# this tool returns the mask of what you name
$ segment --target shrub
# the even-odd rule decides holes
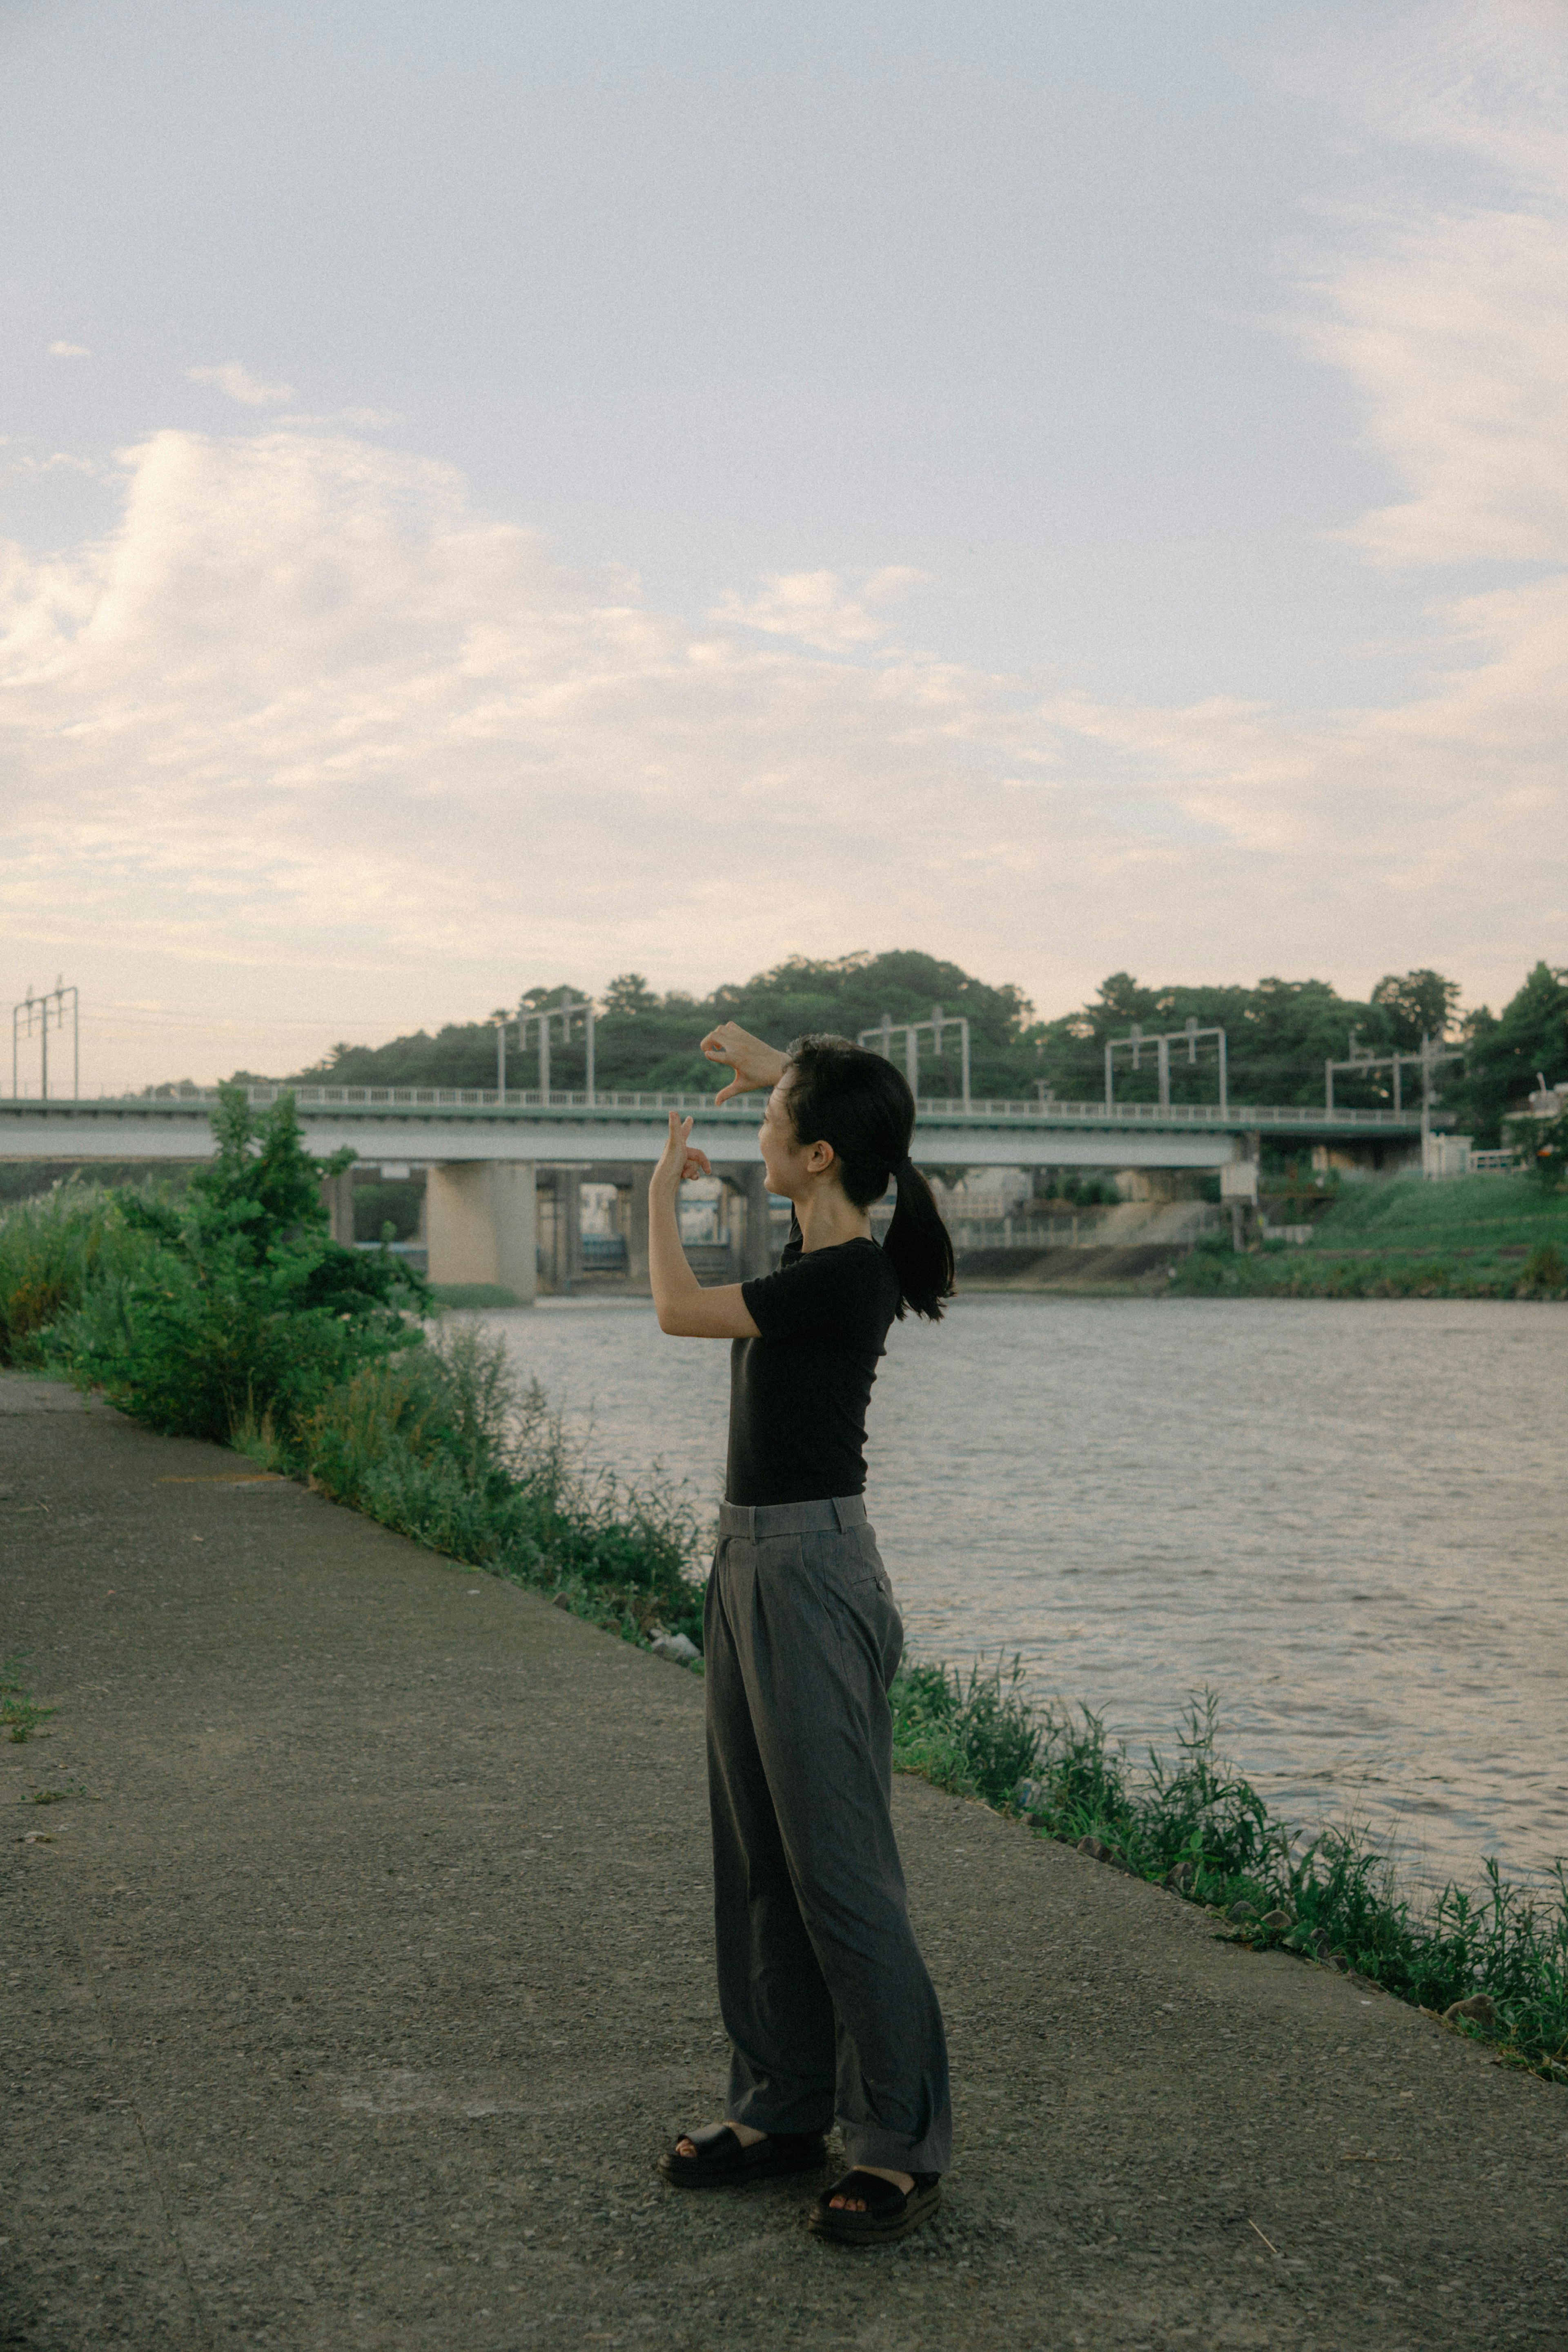
[[[42,1336],[65,1314],[79,1305],[95,1281],[124,1274],[145,1255],[144,1244],[127,1230],[119,1213],[119,1196],[73,1177],[58,1183],[43,1196],[17,1203],[0,1221],[0,1362],[38,1365],[44,1360]]]
[[[316,1161],[304,1148],[291,1096],[256,1117],[239,1087],[225,1087],[213,1122],[219,1149],[178,1198],[146,1190],[112,1197],[85,1217],[77,1254],[85,1267],[68,1299],[63,1287],[43,1351],[81,1386],[101,1389],[114,1404],[160,1431],[227,1443],[237,1427],[267,1421],[285,1433],[368,1361],[418,1343],[422,1333],[401,1309],[423,1298],[423,1282],[390,1257],[357,1253],[331,1242],[319,1196],[321,1177],[340,1163]]]
[[[1536,1244],[1521,1269],[1520,1287],[1525,1291],[1561,1294],[1568,1285],[1568,1264],[1555,1244],[1548,1242]]]

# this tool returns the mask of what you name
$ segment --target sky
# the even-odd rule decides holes
[[[1150,982],[1319,976],[1358,996],[1384,972],[1432,964],[1495,1007],[1538,958],[1568,962],[1568,16],[1556,0],[1313,6],[1298,0],[831,0],[312,1],[0,0],[0,990],[80,987],[83,1091],[305,1065],[330,1045],[481,1016],[541,982],[593,992],[623,971],[697,993],[795,955],[919,946],[1063,1013],[1117,969]]]

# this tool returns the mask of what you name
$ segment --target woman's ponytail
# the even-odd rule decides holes
[[[793,1071],[788,1098],[792,1127],[802,1145],[824,1139],[833,1147],[846,1195],[861,1209],[883,1198],[891,1181],[896,1185],[896,1207],[882,1247],[899,1285],[898,1318],[909,1308],[928,1320],[939,1320],[955,1285],[952,1242],[928,1184],[908,1156],[915,1118],[915,1100],[906,1081],[890,1061],[834,1035],[800,1037],[788,1050]]]
[[[953,1294],[955,1265],[951,1239],[927,1181],[906,1154],[894,1171],[897,1198],[894,1217],[883,1243],[883,1254],[897,1277],[901,1293],[900,1316],[907,1305],[919,1316],[934,1321],[943,1318],[942,1301]]]

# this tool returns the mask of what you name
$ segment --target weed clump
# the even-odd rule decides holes
[[[895,1764],[946,1788],[1026,1816],[1038,1830],[1228,1916],[1240,1907],[1231,1931],[1251,1946],[1283,1949],[1351,1971],[1405,2000],[1439,2013],[1480,1993],[1490,2003],[1490,2022],[1479,2027],[1510,2059],[1568,2084],[1568,1880],[1559,1861],[1553,1893],[1511,1885],[1489,1859],[1481,1894],[1449,1884],[1422,1907],[1400,1891],[1391,1859],[1354,1825],[1303,1837],[1270,1814],[1263,1798],[1218,1755],[1218,1702],[1210,1692],[1191,1702],[1172,1758],[1155,1752],[1140,1769],[1088,1708],[1060,1715],[1025,1699],[1018,1659],[1009,1668],[972,1669],[967,1680],[939,1664],[904,1666],[893,1687]]]
[[[659,1482],[627,1489],[610,1472],[593,1472],[570,1446],[537,1383],[519,1386],[502,1341],[469,1327],[434,1333],[416,1350],[369,1365],[323,1400],[299,1426],[296,1455],[318,1488],[437,1551],[559,1597],[578,1613],[635,1640],[659,1630],[683,1633],[701,1647],[703,1590],[695,1571],[703,1536],[690,1504]],[[241,1446],[268,1463],[287,1465],[267,1430],[241,1432]]]
[[[24,1654],[15,1654],[0,1661],[0,1729],[11,1742],[25,1743],[40,1725],[57,1712],[57,1707],[37,1706],[30,1690],[17,1678],[27,1659]]]

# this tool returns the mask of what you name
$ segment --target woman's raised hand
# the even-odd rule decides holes
[[[690,1116],[681,1119],[673,1110],[669,1115],[669,1130],[661,1157],[654,1169],[652,1184],[674,1193],[682,1181],[712,1174],[710,1161],[702,1150],[690,1145],[689,1139],[694,1121]]]
[[[720,1091],[715,1098],[719,1104],[748,1091],[771,1089],[787,1068],[787,1056],[731,1022],[725,1022],[707,1034],[701,1042],[700,1050],[707,1060],[729,1066],[736,1075]]]

